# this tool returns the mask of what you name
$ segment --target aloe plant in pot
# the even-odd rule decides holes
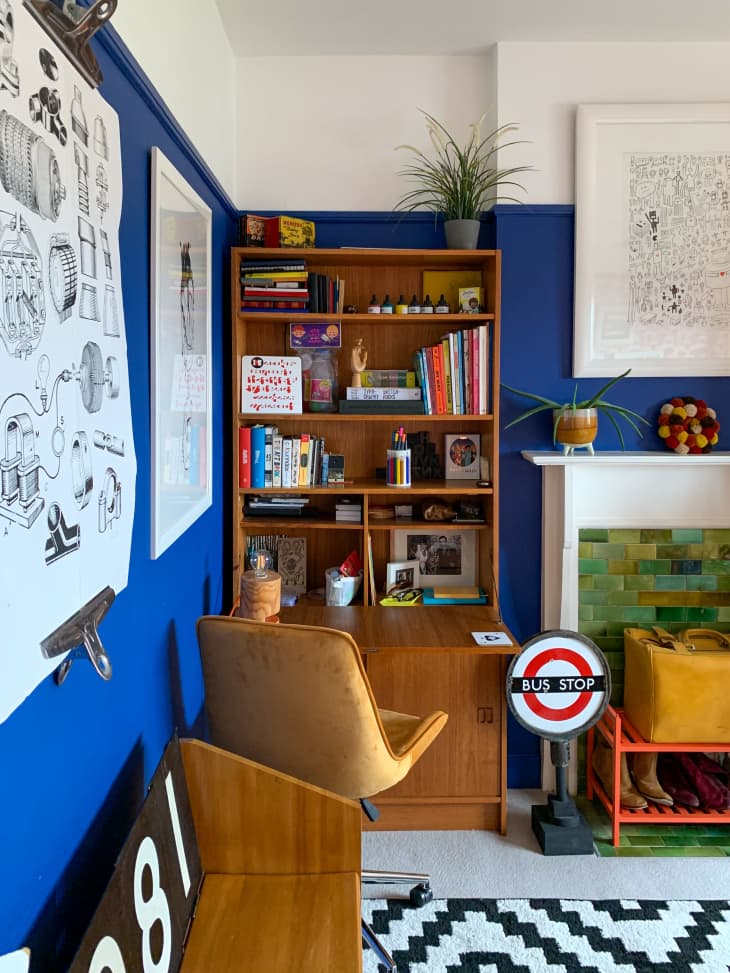
[[[433,116],[419,108],[425,118],[428,132],[436,156],[433,160],[413,145],[397,145],[396,150],[406,149],[414,155],[413,161],[398,173],[419,186],[403,194],[394,207],[395,212],[412,212],[418,209],[428,209],[444,218],[447,244],[450,248],[471,249],[476,248],[481,214],[500,200],[519,201],[510,196],[501,195],[500,189],[505,186],[525,188],[511,178],[518,173],[532,170],[531,166],[496,167],[497,152],[521,143],[515,141],[501,142],[502,137],[516,129],[515,124],[505,124],[483,137],[480,130],[487,113],[469,127],[472,132],[462,148],[449,130]]]
[[[616,430],[622,449],[626,447],[618,419],[624,420],[639,436],[643,436],[639,423],[649,426],[649,421],[638,413],[624,406],[608,402],[604,395],[631,372],[631,368],[607,381],[593,396],[579,400],[577,382],[570,402],[562,402],[534,393],[523,391],[503,383],[501,387],[510,392],[538,403],[527,409],[507,424],[505,430],[540,412],[550,410],[553,418],[553,443],[562,445],[564,454],[572,454],[575,448],[585,446],[589,453],[593,454],[593,442],[597,433],[599,413],[603,413],[611,422]]]

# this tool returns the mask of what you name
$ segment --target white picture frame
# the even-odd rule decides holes
[[[385,594],[390,593],[394,586],[413,588],[419,587],[420,583],[419,562],[415,559],[410,560],[392,561],[387,563],[386,570],[386,575]]]
[[[151,337],[151,555],[154,560],[175,542],[212,504],[212,452],[211,255],[212,211],[158,148],[151,147],[151,276],[150,299]]]
[[[575,377],[610,377],[631,368],[631,377],[730,375],[730,254],[713,240],[727,201],[716,184],[721,170],[725,184],[730,160],[730,104],[584,104],[577,107],[576,132],[575,271],[573,369]]]
[[[446,479],[473,480],[479,479],[481,474],[480,454],[481,444],[481,435],[469,432],[452,434],[448,433],[444,435],[444,470]]]
[[[391,530],[391,557],[394,562],[415,560],[418,565],[419,587],[446,586],[471,586],[476,584],[476,534],[474,530],[456,529],[447,524],[433,523],[435,525]]]

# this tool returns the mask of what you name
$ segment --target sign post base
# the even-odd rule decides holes
[[[533,805],[531,814],[532,828],[544,855],[548,856],[563,855],[590,855],[595,853],[592,830],[580,814],[572,801],[566,802],[572,806],[572,814],[566,814],[567,808],[556,809],[555,805],[567,803],[555,800],[555,795],[549,795],[548,805]]]

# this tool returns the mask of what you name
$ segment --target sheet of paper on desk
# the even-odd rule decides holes
[[[472,635],[477,645],[485,646],[494,645],[512,645],[513,643],[509,636],[505,632],[499,631],[492,631],[490,632],[472,632]]]

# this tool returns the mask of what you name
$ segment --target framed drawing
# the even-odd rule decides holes
[[[391,561],[416,561],[418,565],[418,585],[423,586],[449,585],[454,586],[468,586],[476,584],[476,535],[474,531],[435,528],[427,531],[423,527],[391,530]]]
[[[630,104],[578,105],[576,128],[576,219],[575,248],[574,376],[613,376],[631,367],[631,376],[664,376],[725,375],[730,374],[730,248],[726,241],[730,160],[730,104]]]
[[[392,589],[415,588],[419,586],[419,563],[416,559],[408,560],[388,562],[386,569],[386,578],[385,593],[390,593]]]
[[[157,147],[153,147],[151,189],[151,398],[152,558],[158,557],[212,504],[211,301],[211,210]]]

